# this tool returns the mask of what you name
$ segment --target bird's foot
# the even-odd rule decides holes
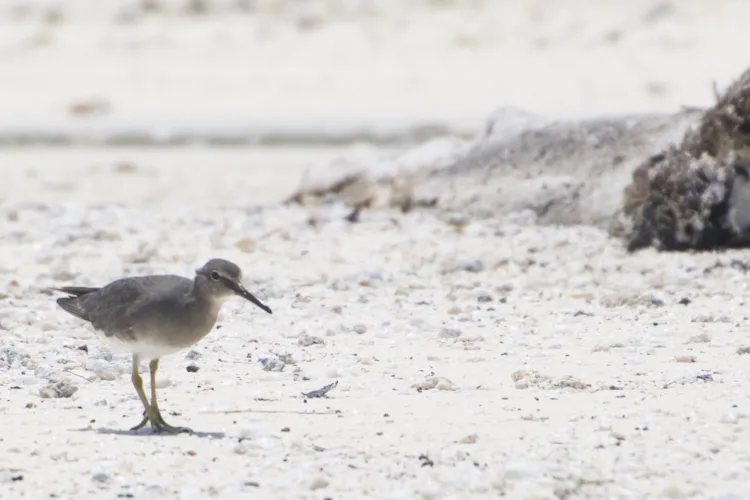
[[[130,429],[132,431],[136,431],[144,427],[149,421],[154,432],[163,432],[173,434],[186,433],[190,433],[194,432],[190,428],[184,427],[173,426],[167,423],[164,420],[159,411],[151,409],[150,411],[144,411],[144,416],[140,423]]]

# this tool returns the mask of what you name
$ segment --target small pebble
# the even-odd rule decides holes
[[[296,362],[293,357],[294,356],[290,353],[274,353],[280,361],[287,365],[292,365],[296,364]]]
[[[285,366],[286,366],[284,362],[277,358],[261,358],[257,360],[262,366],[265,371],[270,371],[279,372],[283,371]]]
[[[663,304],[665,304],[663,300],[655,297],[652,297],[651,299],[651,303],[653,306],[660,307],[665,305]]]
[[[367,327],[363,324],[359,323],[353,326],[353,331],[359,334],[363,334],[367,331]]]
[[[458,386],[448,379],[442,377],[434,376],[430,376],[432,377],[427,377],[424,381],[411,385],[419,391],[435,389],[445,391],[456,391],[459,389]]]
[[[736,412],[732,412],[730,411],[722,416],[721,418],[721,422],[724,423],[731,424],[735,424],[739,422],[740,417]]]
[[[194,360],[202,358],[202,354],[195,350],[191,350],[186,354],[185,358],[189,360]]]
[[[461,264],[460,268],[465,271],[475,273],[481,272],[484,268],[484,264],[479,260],[474,260],[466,262]]]
[[[697,359],[696,356],[690,355],[677,355],[673,357],[677,362],[682,363],[695,363]]]
[[[474,444],[476,443],[478,439],[478,435],[476,434],[470,434],[466,436],[465,436],[459,440],[459,443],[464,444]]]
[[[438,334],[439,339],[440,338],[458,338],[461,334],[460,330],[443,327]]]
[[[194,364],[191,364],[186,367],[186,371],[190,373],[194,373],[199,371],[199,367],[198,366]]]
[[[321,489],[325,488],[329,486],[329,482],[326,479],[319,477],[313,480],[310,484],[310,489],[314,491],[315,490]]]
[[[105,483],[109,481],[109,476],[103,472],[99,472],[92,475],[92,481],[99,483]]]
[[[518,380],[515,384],[515,388],[518,389],[526,389],[529,387],[529,383],[527,379],[520,379],[522,380]]]
[[[298,340],[298,345],[302,347],[308,347],[314,345],[323,345],[325,344],[324,340],[318,337],[308,335],[304,334]]]
[[[707,343],[711,341],[711,336],[706,333],[701,333],[701,334],[694,336],[691,337],[688,341],[688,343]]]
[[[55,398],[70,398],[78,389],[78,387],[65,381],[61,381],[56,383],[48,385],[41,389],[39,393],[41,397],[46,399]]]

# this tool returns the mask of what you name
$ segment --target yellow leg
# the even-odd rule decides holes
[[[143,418],[140,423],[130,429],[133,431],[143,428],[149,421],[154,431],[161,431],[171,433],[193,432],[189,428],[172,426],[166,423],[160,413],[158,406],[156,391],[156,373],[158,369],[159,361],[158,359],[150,361],[151,402],[150,405],[143,388],[143,381],[139,371],[140,358],[134,354],[132,368],[131,379],[134,386],[144,407],[144,413]]]
[[[150,418],[152,427],[157,430],[173,433],[192,432],[192,430],[186,427],[178,427],[167,424],[161,415],[158,405],[156,389],[156,375],[159,365],[159,359],[155,359],[150,362],[151,403],[150,408],[151,414]]]
[[[145,425],[149,420],[150,408],[149,403],[143,388],[143,381],[139,371],[139,358],[137,355],[133,355],[132,360],[131,380],[144,407],[144,416],[141,422],[130,429],[133,431],[138,430],[145,426]]]

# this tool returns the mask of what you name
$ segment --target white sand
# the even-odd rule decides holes
[[[227,8],[243,1],[210,0],[207,14],[188,14],[186,0],[153,0],[164,8],[158,13],[144,13],[133,0],[6,0],[0,13],[0,129],[56,123],[68,117],[71,105],[106,103],[108,120],[147,126],[159,120],[181,120],[185,123],[232,125],[291,131],[309,130],[322,135],[361,130],[399,129],[432,123],[467,132],[478,131],[493,107],[511,104],[535,112],[560,116],[671,111],[682,105],[706,105],[712,102],[712,82],[725,85],[746,67],[750,33],[740,20],[750,18],[750,3],[733,0],[682,0],[678,2],[647,0],[585,0],[502,2],[493,1],[375,0],[250,0],[247,12]]]
[[[746,342],[749,252],[661,255],[649,250],[630,256],[599,227],[543,225],[555,221],[535,214],[536,192],[569,176],[599,186],[627,180],[624,165],[608,173],[603,162],[620,139],[613,139],[583,165],[578,139],[550,148],[538,166],[532,163],[534,146],[550,146],[543,133],[539,141],[458,143],[453,150],[476,146],[466,165],[482,164],[493,151],[507,160],[484,185],[480,176],[437,178],[420,187],[441,198],[437,209],[408,213],[366,209],[356,225],[343,220],[349,210],[336,202],[310,209],[278,204],[295,189],[305,168],[329,164],[380,169],[445,167],[452,150],[439,142],[386,162],[394,151],[371,147],[252,149],[3,149],[0,157],[0,388],[0,498],[208,498],[347,499],[584,498],[743,498],[750,489],[748,358],[736,352]],[[446,10],[393,1],[353,2],[325,15],[321,27],[299,33],[290,3],[258,2],[261,18],[161,16],[133,25],[114,25],[113,2],[69,2],[63,22],[49,27],[30,13],[20,20],[0,16],[0,127],[64,121],[70,101],[92,97],[112,103],[108,118],[148,124],[151,117],[169,120],[233,117],[266,126],[397,127],[440,119],[457,130],[478,131],[496,103],[516,105],[548,115],[582,116],[609,112],[674,111],[679,104],[709,104],[711,79],[724,83],[744,69],[748,32],[740,21],[750,8],[745,2],[682,2],[675,12],[650,25],[642,20],[657,2],[592,2],[576,4],[466,2]],[[218,328],[194,348],[201,356],[176,355],[162,360],[160,396],[167,421],[196,429],[196,435],[163,436],[127,433],[142,411],[129,379],[127,356],[108,353],[81,322],[61,311],[43,288],[56,285],[99,285],[124,275],[171,272],[185,275],[214,255],[232,259],[244,268],[248,287],[273,307],[273,317],[238,299],[225,306]],[[669,127],[653,137],[628,136],[625,166],[675,134]],[[599,226],[620,187],[610,184],[596,192],[609,198],[591,209]],[[39,390],[61,381],[78,387],[70,397],[42,399]],[[294,361],[279,372],[265,371],[258,360],[288,353]],[[338,380],[328,399],[303,399],[299,394]],[[454,209],[471,221],[462,234],[449,223]],[[597,45],[614,28],[624,33],[617,44]],[[597,196],[576,205],[577,220]],[[498,208],[494,217],[478,218],[482,207]],[[51,86],[51,68],[65,70]],[[522,67],[530,78],[513,77]]]
[[[747,273],[728,264],[747,255],[658,255],[650,251],[629,257],[599,230],[583,228],[557,229],[523,225],[523,217],[470,225],[462,236],[429,214],[396,215],[370,211],[357,226],[343,222],[335,207],[319,215],[318,227],[310,228],[302,211],[278,208],[261,211],[215,210],[199,216],[193,209],[150,211],[134,208],[93,208],[54,204],[21,209],[5,207],[0,242],[5,299],[0,302],[0,367],[6,396],[0,401],[3,431],[0,455],[4,491],[15,499],[24,494],[82,499],[130,493],[136,498],[232,498],[241,492],[274,498],[485,498],[506,491],[511,498],[550,498],[566,489],[576,497],[605,498],[683,497],[718,498],[720,494],[741,494],[749,485],[746,445],[748,402],[745,357],[734,353],[743,340]],[[203,357],[188,362],[182,354],[163,360],[163,406],[174,423],[193,426],[199,435],[173,437],[135,436],[121,432],[140,418],[140,405],[129,381],[127,356],[109,356],[81,323],[61,312],[40,288],[61,283],[99,284],[122,275],[164,271],[187,273],[213,254],[233,259],[247,269],[248,285],[274,308],[273,317],[237,300],[227,306],[217,330],[195,348]],[[39,399],[38,390],[49,380],[68,380],[80,388],[70,399]],[[257,360],[273,353],[290,353],[297,363],[281,372],[264,372]],[[340,381],[327,400],[302,400],[299,394],[336,380]],[[545,379],[516,383],[511,377],[516,370],[538,371]],[[419,392],[413,386],[435,377],[447,378],[440,388]],[[247,254],[237,249],[238,241],[249,237],[256,244]],[[586,389],[553,388],[570,377]],[[324,345],[299,346],[305,335],[321,338]],[[696,363],[677,363],[674,356],[696,356]],[[418,456],[425,453],[435,465],[423,468]],[[192,361],[201,368],[196,374],[184,371]],[[706,383],[693,377],[709,373],[714,380]],[[88,354],[75,348],[86,343]]]

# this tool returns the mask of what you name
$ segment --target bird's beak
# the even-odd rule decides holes
[[[265,304],[248,291],[242,284],[233,280],[229,279],[224,279],[225,283],[234,293],[243,298],[249,301],[265,311],[270,314],[272,314],[272,310]]]

